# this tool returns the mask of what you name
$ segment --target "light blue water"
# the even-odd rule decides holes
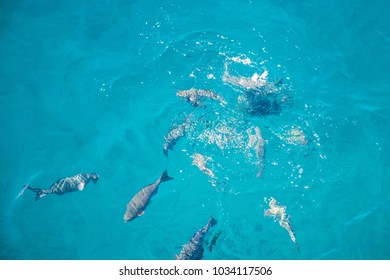
[[[2,1],[0,5],[0,211],[0,259],[172,259],[197,230],[203,227],[212,214],[219,222],[208,236],[208,240],[218,231],[222,232],[212,252],[205,250],[204,259],[390,259],[390,166],[389,162],[390,116],[390,32],[387,1],[232,1],[110,1]],[[283,76],[286,93],[292,102],[278,114],[261,117],[246,116],[237,105],[238,89],[222,81],[225,63],[235,75],[249,77],[268,69],[270,82]],[[16,198],[23,185],[30,182],[32,186],[45,188],[58,179],[82,172],[98,172],[101,178],[96,185],[90,184],[81,192],[58,196],[52,195],[34,203],[35,193],[28,191]],[[165,168],[176,179],[163,184],[142,217],[124,225],[123,218],[127,203],[140,188],[155,181]],[[208,102],[207,107],[195,109],[175,95],[176,91],[193,87],[214,90],[229,102],[224,108],[216,102]],[[167,158],[162,153],[164,138],[172,124],[179,123],[190,113],[200,124],[176,145]],[[271,197],[286,207],[300,247],[299,252],[286,231],[263,212],[269,207],[264,200]],[[256,178],[256,160],[243,143],[247,143],[247,129],[258,125],[265,141],[264,173],[262,178]],[[243,142],[221,148],[199,137],[204,130],[217,128],[222,124],[235,131]],[[208,163],[219,179],[212,180],[193,165],[191,155],[197,152],[212,158]],[[300,128],[308,141],[307,145],[294,145],[286,138],[291,128]],[[233,58],[250,59],[251,65],[235,62]]]

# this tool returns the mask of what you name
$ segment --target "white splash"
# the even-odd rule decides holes
[[[241,58],[243,57],[237,56],[235,57],[231,57],[230,60],[235,61],[233,62],[240,63],[246,65],[251,65],[252,63],[252,61],[247,57]]]

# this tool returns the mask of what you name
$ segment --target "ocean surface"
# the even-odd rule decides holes
[[[0,259],[173,259],[197,231],[205,226],[211,215],[219,222],[205,236],[203,260],[250,259],[390,259],[390,33],[388,1],[337,0],[253,1],[236,0],[216,1],[38,1],[16,0],[0,2]],[[23,185],[46,189],[58,179],[85,172],[96,172],[101,176],[97,184],[89,183],[82,192],[47,196],[35,202],[35,193],[27,189],[21,194]],[[127,223],[123,221],[127,203],[143,187],[156,181],[166,168],[174,180],[162,183],[143,215]],[[276,92],[258,104],[259,109],[278,98],[276,111],[248,113],[248,104],[241,100],[250,90],[238,81],[255,81],[259,76]],[[197,108],[176,94],[179,90],[205,89],[218,95],[224,102],[203,97]],[[165,157],[163,146],[170,129],[187,122],[187,130]],[[283,216],[268,216],[272,197]]]

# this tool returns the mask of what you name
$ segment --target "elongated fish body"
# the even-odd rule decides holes
[[[203,97],[204,98],[208,98],[210,99],[219,101],[223,107],[226,103],[221,96],[220,96],[216,93],[210,90],[196,89],[193,88],[188,90],[177,91],[177,92],[176,96],[185,98],[192,106],[197,107],[202,105],[201,101]]]
[[[206,157],[199,153],[196,153],[190,157],[193,159],[192,164],[196,166],[205,174],[211,178],[215,178],[216,177],[212,170],[211,169],[207,167],[207,161],[213,160],[209,157]]]
[[[124,222],[126,223],[144,214],[144,210],[147,206],[153,196],[157,193],[160,183],[174,179],[168,176],[166,169],[157,181],[152,184],[146,186],[139,191],[130,201],[127,205],[126,211],[124,215]]]
[[[262,137],[261,132],[259,127],[252,127],[247,130],[247,131],[249,139],[248,146],[248,147],[253,149],[255,152],[257,158],[258,172],[256,175],[258,177],[262,177],[264,166],[264,157],[265,155],[264,140]],[[254,131],[254,134],[251,133]]]
[[[260,129],[257,127],[256,126],[255,130],[257,142],[255,146],[255,150],[259,163],[258,165],[259,169],[259,170],[256,176],[258,177],[262,177],[264,166],[264,157],[265,153],[264,144],[264,140],[262,137]]]
[[[211,252],[216,244],[216,242],[221,234],[223,232],[219,231],[215,234],[214,235],[209,245],[208,246],[209,251]]]
[[[294,231],[289,219],[289,215],[287,215],[286,210],[286,206],[283,206],[279,205],[275,199],[271,197],[269,204],[269,209],[265,210],[264,215],[267,216],[272,216],[274,217],[274,221],[278,221],[280,226],[284,228],[289,234],[292,241],[296,244],[298,250],[299,252],[299,246],[296,239]]]
[[[35,200],[36,201],[40,199],[49,194],[54,194],[61,195],[72,192],[78,191],[82,191],[87,184],[92,180],[95,184],[99,178],[99,175],[95,173],[81,173],[74,176],[61,179],[58,180],[54,183],[47,189],[33,188],[27,185],[26,188],[31,190],[37,193]]]
[[[278,92],[277,86],[280,86],[282,83],[282,77],[276,82],[268,82],[268,72],[266,69],[260,76],[258,73],[254,73],[251,77],[247,77],[237,76],[230,75],[227,69],[227,66],[225,66],[225,71],[222,78],[223,81],[234,86],[240,87],[246,90],[254,90],[265,95],[272,94]]]
[[[210,228],[216,224],[218,222],[212,217],[211,217],[208,222],[206,226],[202,229],[198,230],[187,244],[184,245],[179,255],[175,256],[177,260],[198,260],[202,259],[204,250],[203,244],[204,242],[205,236]]]
[[[266,87],[268,83],[267,81],[268,71],[264,71],[260,76],[256,73],[251,77],[250,78],[238,76],[233,76],[228,73],[227,69],[225,69],[224,76],[223,74],[222,80],[227,83],[232,85],[241,87],[248,90],[251,89],[257,89],[257,90],[263,87]]]
[[[165,137],[164,147],[163,148],[163,152],[165,156],[168,156],[168,150],[173,150],[173,148],[176,144],[180,138],[184,137],[186,134],[186,130],[190,127],[189,120],[188,118],[185,122],[179,125],[174,125],[170,130],[168,133],[167,137]]]

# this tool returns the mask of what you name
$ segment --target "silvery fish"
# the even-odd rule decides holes
[[[254,149],[255,153],[257,157],[257,163],[259,170],[256,176],[258,177],[262,177],[264,166],[264,157],[265,155],[264,140],[262,137],[261,132],[259,127],[252,127],[247,130],[249,140],[248,143],[247,147],[253,149]],[[254,130],[254,134],[252,133]]]
[[[210,90],[196,89],[192,88],[188,90],[185,90],[177,91],[176,96],[185,98],[187,102],[188,102],[193,106],[195,107],[202,106],[201,100],[205,98],[209,98],[210,99],[219,101],[222,106],[226,105],[226,101],[222,100],[224,99],[216,93]]]
[[[160,183],[174,179],[168,176],[166,169],[157,181],[152,184],[146,186],[139,191],[130,201],[127,205],[126,211],[124,215],[124,222],[126,223],[144,214],[144,210],[147,206],[153,196],[157,193]]]
[[[298,244],[296,240],[295,234],[289,219],[289,215],[287,215],[286,210],[286,206],[283,206],[279,205],[275,199],[271,197],[269,204],[269,209],[265,210],[264,215],[265,216],[272,216],[274,217],[274,221],[278,221],[280,226],[284,228],[289,234],[292,241],[296,244],[298,251],[300,250]]]
[[[185,122],[179,125],[173,125],[173,126],[169,131],[164,143],[163,152],[165,156],[168,156],[168,150],[173,150],[173,148],[176,144],[178,140],[186,135],[186,130],[190,127],[189,118],[187,118]]]
[[[205,236],[210,228],[216,224],[217,224],[217,221],[212,217],[211,217],[208,222],[206,226],[202,229],[198,230],[187,244],[184,245],[179,255],[175,256],[177,260],[198,260],[202,259],[204,250],[203,245],[205,237]]]
[[[95,173],[81,173],[74,176],[61,179],[58,180],[54,183],[47,189],[32,188],[28,185],[24,186],[22,193],[25,189],[33,190],[36,194],[35,201],[40,199],[49,194],[53,194],[62,195],[70,192],[81,191],[84,189],[85,185],[89,183],[91,180],[95,183],[99,180],[99,175]]]
[[[265,153],[264,144],[264,140],[262,137],[260,129],[261,128],[255,127],[256,143],[254,148],[259,162],[258,167],[259,165],[259,170],[256,176],[258,177],[262,177],[264,166],[264,157]]]
[[[215,178],[216,177],[212,170],[211,169],[207,167],[207,162],[213,159],[209,158],[211,157],[206,157],[199,153],[196,153],[190,157],[193,159],[192,164],[196,166],[205,174],[211,178]]]
[[[225,71],[223,75],[222,79],[224,82],[232,85],[241,87],[248,90],[251,89],[258,89],[269,86],[269,84],[267,80],[268,75],[268,71],[266,70],[260,75],[259,76],[256,72],[250,78],[239,76],[231,76],[227,70],[227,66],[225,64]]]

